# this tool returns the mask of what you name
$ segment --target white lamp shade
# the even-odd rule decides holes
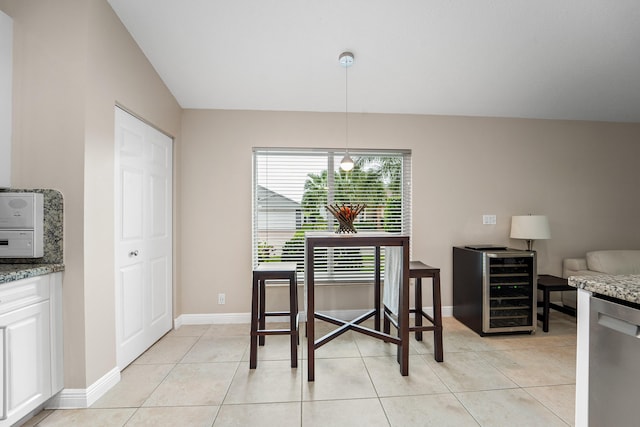
[[[550,239],[550,230],[548,220],[545,215],[523,215],[521,216],[512,216],[511,231],[510,237],[516,239],[536,240],[545,239]]]

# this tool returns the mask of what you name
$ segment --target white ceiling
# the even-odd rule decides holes
[[[345,111],[345,69],[338,64],[338,55],[347,49],[355,54],[355,63],[348,71],[348,112],[490,116],[640,122],[640,0],[209,0],[107,0],[183,108],[307,111]]]

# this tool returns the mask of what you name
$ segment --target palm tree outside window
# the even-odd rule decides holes
[[[333,150],[255,148],[253,154],[253,263],[286,261],[298,263],[301,281],[304,276],[304,232],[309,231],[334,231],[338,225],[326,208],[327,203],[365,203],[367,208],[358,216],[355,225],[358,230],[385,231],[396,234],[410,235],[411,188],[411,153],[407,150],[373,150],[349,151],[355,163],[354,169],[348,172],[343,171],[338,167],[343,152]],[[367,282],[373,280],[374,256],[372,248],[337,248],[316,250],[316,280],[328,282],[355,281]]]

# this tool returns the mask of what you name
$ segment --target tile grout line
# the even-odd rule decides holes
[[[522,390],[538,402],[556,416],[556,417],[569,426],[572,425],[565,421],[563,417],[561,417],[558,413],[538,399],[535,395],[531,394],[527,389],[528,388],[522,388]],[[551,386],[538,386],[534,387],[530,387],[530,388],[543,387],[553,387]],[[569,384],[563,384],[566,385],[571,385]]]

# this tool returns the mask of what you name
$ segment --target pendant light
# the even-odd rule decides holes
[[[346,147],[345,154],[340,164],[341,169],[347,172],[354,168],[354,163],[349,154],[348,145],[348,141],[349,137],[348,133],[348,68],[352,65],[354,61],[354,57],[353,53],[349,52],[344,52],[339,55],[339,62],[341,66],[345,68],[345,149]]]

